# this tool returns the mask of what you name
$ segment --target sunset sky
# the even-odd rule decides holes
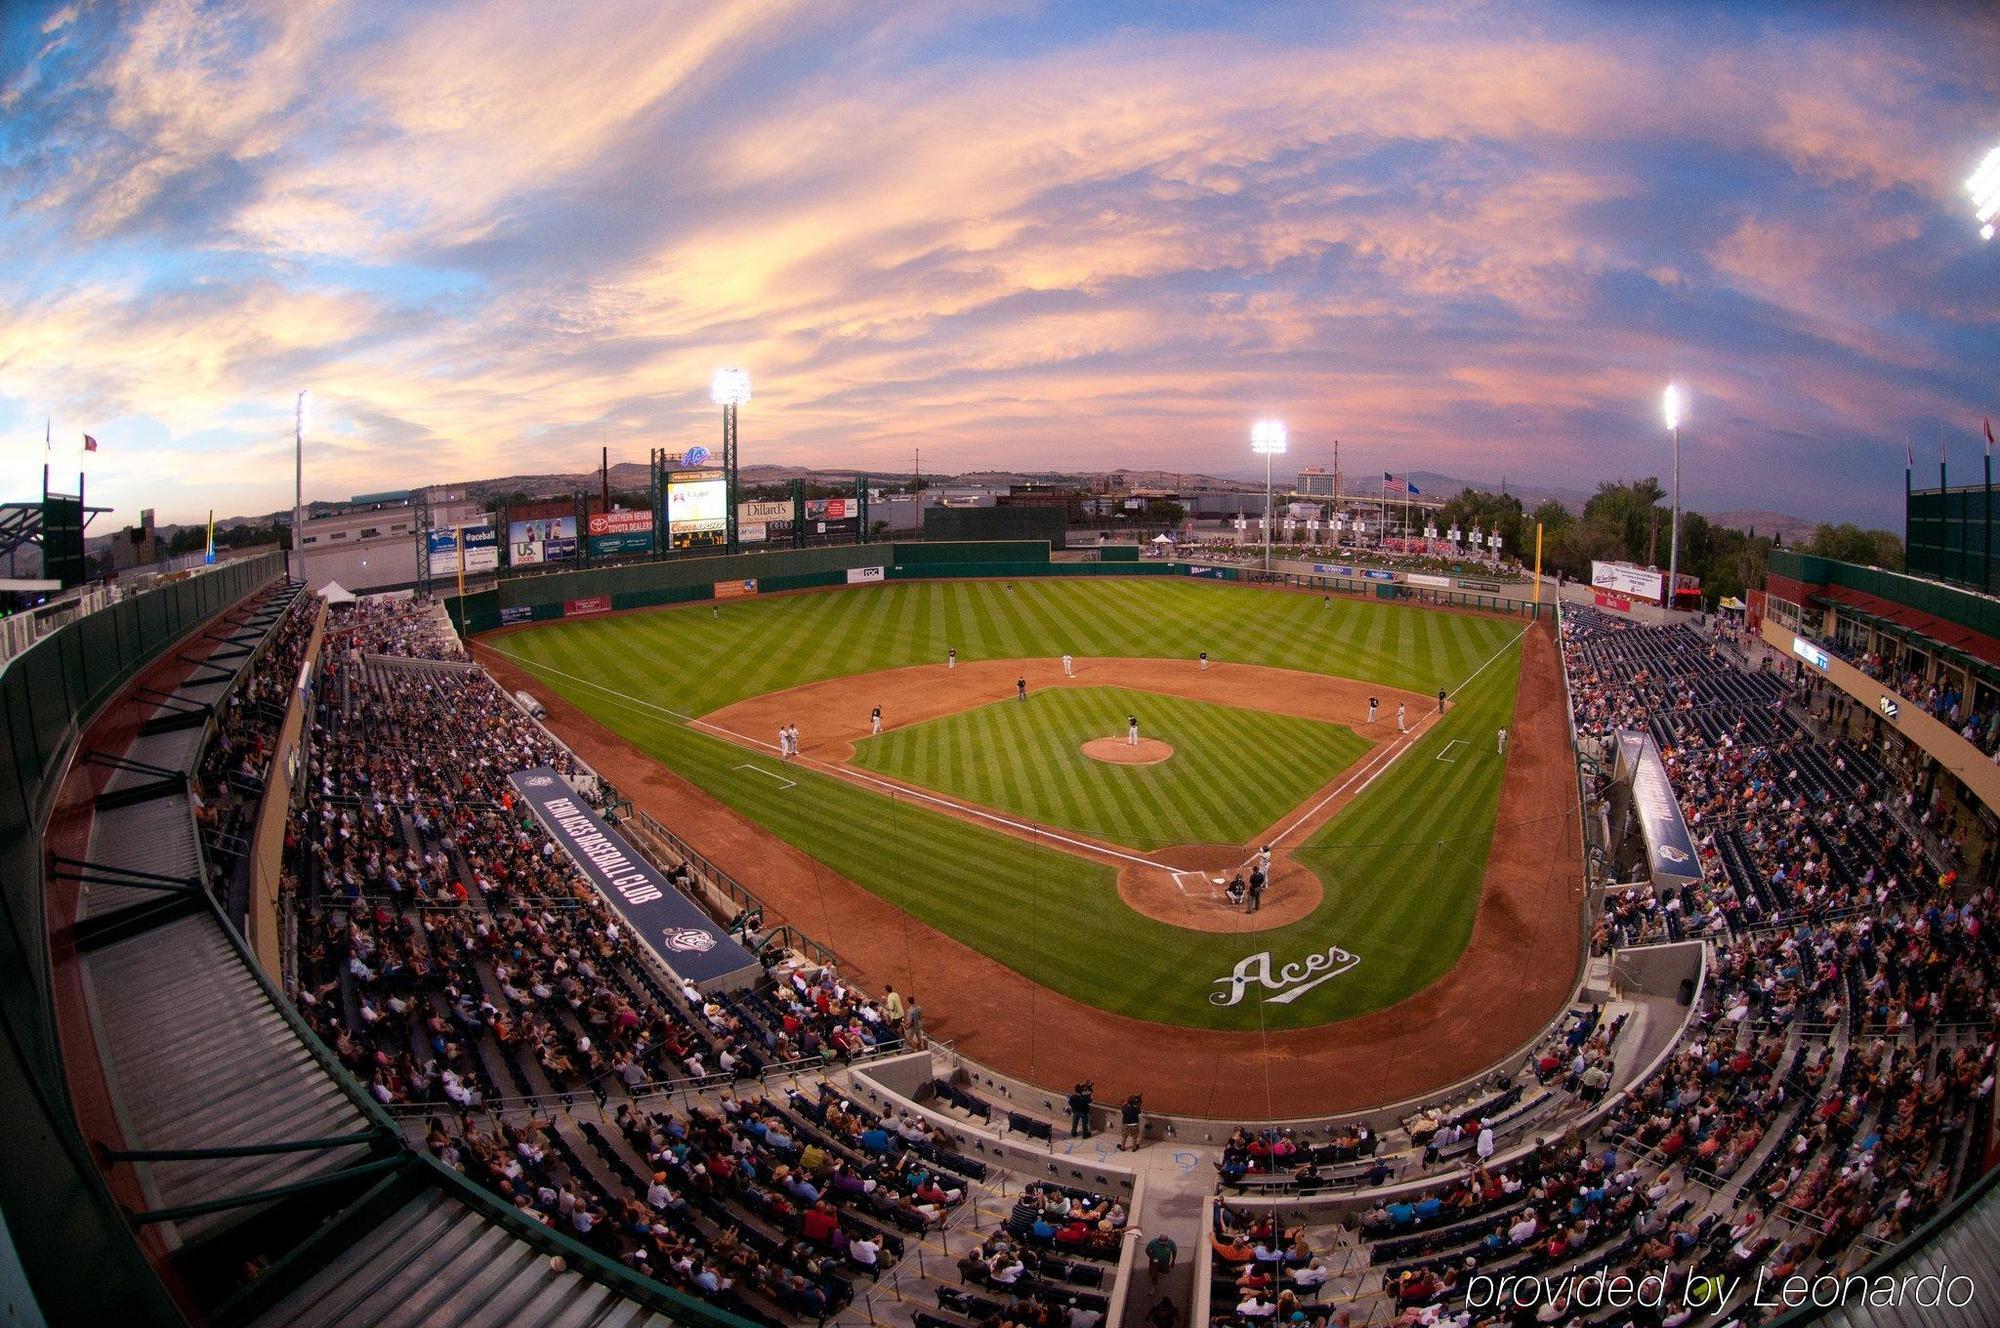
[[[1693,508],[1757,507],[1900,527],[1905,446],[1934,483],[1942,424],[1960,477],[1975,477],[1982,415],[2000,413],[2000,242],[1980,243],[1963,182],[2000,134],[2000,19],[1983,6],[1018,3],[770,1],[133,2],[0,6],[0,498],[38,495],[45,418],[70,469],[83,431],[100,439],[88,484],[124,520],[153,505],[164,522],[289,506],[293,394],[315,392],[308,498],[594,464],[719,438],[706,382],[720,364],[747,367],[757,392],[743,413],[744,460],[907,469],[915,446],[929,470],[1143,466],[1247,473],[1250,421],[1275,414],[1291,424],[1294,463],[1403,469],[1576,488],[1668,469],[1659,390],[1676,378],[1692,393],[1682,479]]]

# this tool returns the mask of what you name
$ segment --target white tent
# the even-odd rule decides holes
[[[330,581],[322,589],[320,593],[329,605],[348,604],[355,602],[356,596],[341,585],[336,581]]]
[[[1155,537],[1151,542],[1155,544],[1171,544],[1174,542],[1171,536],[1163,533]]]

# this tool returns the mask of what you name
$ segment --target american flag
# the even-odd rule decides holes
[[[1385,472],[1384,479],[1384,485],[1385,493],[1393,492],[1410,496],[1418,496],[1421,491],[1414,483],[1410,482],[1407,476]]]
[[[93,436],[86,434],[83,437],[83,447],[85,452],[94,452],[98,450],[98,442]]]

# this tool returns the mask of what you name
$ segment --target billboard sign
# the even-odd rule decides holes
[[[739,543],[757,543],[790,536],[795,509],[789,500],[744,502],[737,504],[738,530]]]
[[[1605,592],[1599,591],[1594,593],[1594,600],[1597,607],[1608,610],[1620,612],[1631,612],[1632,600],[1628,597],[1609,594]]]
[[[553,768],[541,767],[516,772],[508,776],[516,791],[580,871],[613,906],[635,933],[677,976],[700,985],[763,975],[760,963],[640,855],[581,798]]]
[[[676,550],[719,546],[725,542],[728,505],[725,479],[721,471],[671,471],[668,488],[668,517],[667,524],[669,547]]]
[[[1355,570],[1351,565],[1341,565],[1321,563],[1313,563],[1314,573],[1351,578],[1356,575]]]
[[[1661,573],[1637,567],[1629,564],[1592,561],[1592,585],[1594,589],[1628,597],[1658,603],[1662,596],[1664,578]]]
[[[612,604],[609,596],[602,595],[565,600],[564,617],[580,616],[611,611]]]
[[[593,557],[651,553],[652,549],[652,513],[648,510],[593,513],[588,518],[588,550]]]
[[[449,529],[426,531],[426,542],[429,574],[434,575],[454,575],[458,569],[457,531]]]
[[[509,564],[514,566],[570,560],[576,556],[577,524],[574,514],[509,521]]]
[[[859,504],[857,500],[847,498],[809,499],[803,504],[807,532],[814,535],[859,537]]]
[[[505,606],[500,609],[500,620],[503,625],[511,625],[532,621],[533,611],[531,606],[520,605],[518,606]]]
[[[885,580],[885,568],[880,565],[846,569],[846,583],[851,584],[879,583]]]
[[[1830,670],[1831,658],[1827,652],[1803,638],[1795,635],[1792,644],[1793,653],[1819,671],[1824,672]]]
[[[713,583],[712,592],[714,598],[718,600],[738,598],[757,595],[758,591],[758,582],[754,577],[748,579],[719,581]]]
[[[499,540],[497,527],[489,525],[464,527],[461,532],[464,548],[464,565],[466,573],[489,572],[496,570],[499,565]]]
[[[1404,579],[1409,584],[1423,587],[1448,589],[1452,587],[1452,580],[1447,577],[1428,574],[1408,573]]]

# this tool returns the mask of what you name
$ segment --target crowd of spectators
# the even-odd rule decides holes
[[[421,660],[463,660],[466,656],[439,599],[429,595],[370,596],[330,606],[327,630],[327,652],[347,657],[358,663],[361,656],[372,655]]]

